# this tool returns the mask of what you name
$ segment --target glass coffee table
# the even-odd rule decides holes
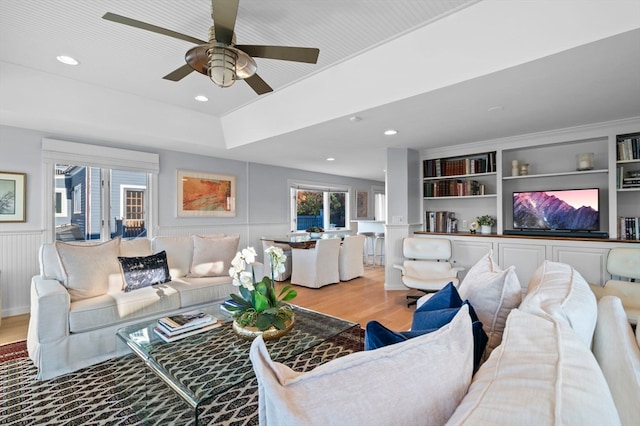
[[[201,309],[224,321],[223,326],[168,343],[157,336],[153,329],[157,321],[149,321],[121,328],[117,332],[117,339],[127,345],[148,367],[157,376],[180,396],[193,410],[194,419],[197,426],[199,407],[204,403],[244,381],[255,376],[249,356],[251,341],[241,339],[233,332],[231,318],[220,310],[220,302]],[[343,333],[352,332],[354,328],[360,328],[359,324],[347,321],[293,305],[296,321],[291,332],[277,340],[265,342],[273,360],[283,363]]]

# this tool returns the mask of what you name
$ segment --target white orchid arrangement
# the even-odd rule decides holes
[[[254,265],[256,261],[257,253],[253,247],[248,247],[237,253],[231,263],[229,273],[233,280],[233,284],[239,287],[240,295],[231,294],[231,299],[222,303],[226,309],[233,313],[234,319],[242,326],[253,326],[263,331],[273,326],[281,330],[286,328],[286,321],[292,317],[293,313],[290,306],[284,302],[291,300],[297,296],[297,292],[288,285],[283,288],[277,297],[275,289],[275,275],[284,272],[286,257],[281,248],[271,246],[265,250],[265,254],[269,256],[271,277],[266,276],[260,281],[256,281]]]

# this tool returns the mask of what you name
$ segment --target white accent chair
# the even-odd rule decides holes
[[[449,261],[451,257],[451,242],[447,239],[439,239],[412,237],[403,238],[403,254],[404,260],[401,265],[393,265],[402,272],[402,282],[406,287],[428,293],[437,292],[451,281],[456,288],[459,284],[458,272],[465,268],[453,267]],[[414,305],[422,295],[407,295],[408,306]]]
[[[275,281],[279,281],[279,282],[288,280],[291,276],[292,266],[292,252],[291,247],[287,244],[282,244],[276,243],[271,240],[262,240],[263,249],[263,253],[265,272],[269,275],[271,272],[270,258],[265,252],[266,249],[272,246],[278,247],[282,249],[284,254],[287,258],[285,262],[285,271],[275,276]]]
[[[605,296],[615,296],[621,299],[623,307],[628,319],[631,324],[637,324],[640,320],[640,282],[636,282],[640,277],[640,248],[634,247],[617,247],[611,249],[608,254],[607,261],[607,272],[611,275],[611,279],[607,281],[604,286],[589,284],[598,301]]]
[[[326,238],[317,241],[314,248],[303,249],[297,248],[292,248],[292,270],[291,283],[294,284],[312,288],[319,288],[325,285],[339,282],[339,252],[341,240],[338,238]]]
[[[344,239],[339,251],[339,271],[340,281],[348,281],[364,275],[364,267],[362,255],[364,248],[366,236],[362,235],[347,235]]]

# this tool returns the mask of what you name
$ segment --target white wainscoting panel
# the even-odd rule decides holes
[[[43,230],[21,232],[0,232],[0,290],[2,297],[2,317],[10,316],[28,313],[30,309],[30,285],[32,276],[39,273],[38,251],[43,239]]]

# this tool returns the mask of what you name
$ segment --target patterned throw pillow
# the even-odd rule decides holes
[[[125,283],[123,288],[124,292],[129,292],[141,288],[171,281],[171,278],[168,267],[166,254],[165,250],[160,252],[146,257],[118,257],[123,273]]]

